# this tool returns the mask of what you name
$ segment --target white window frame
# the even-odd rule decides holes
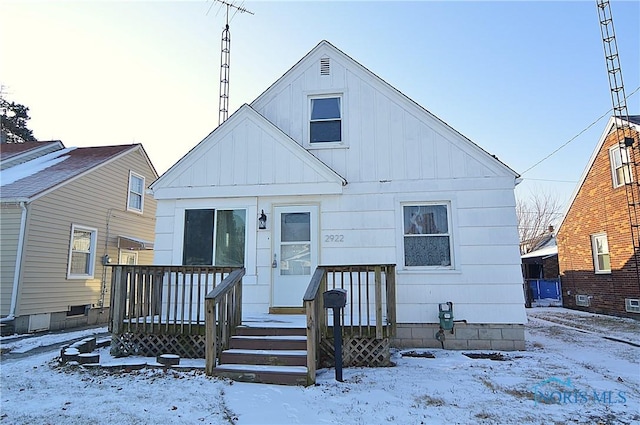
[[[91,279],[94,277],[96,257],[98,229],[74,224],[72,224],[70,236],[70,240],[68,258],[67,279]],[[89,273],[72,273],[71,269],[72,261],[74,236],[76,231],[83,231],[91,233],[90,247],[88,252],[89,256]]]
[[[134,263],[132,264],[137,265],[138,263],[138,252],[134,250],[120,250],[119,255],[118,264],[129,264],[123,261],[123,257],[131,255],[134,259]]]
[[[591,246],[594,266],[594,270],[596,274],[611,274],[611,258],[609,249],[608,244],[607,233],[598,233],[591,235]],[[599,255],[609,255],[609,269],[600,269],[598,258]],[[598,253],[598,240],[603,241],[604,244],[602,245],[607,252]]]
[[[434,201],[432,202],[411,202],[401,203],[400,207],[401,223],[401,251],[402,265],[404,270],[455,270],[454,241],[454,231],[452,219],[452,206],[450,202],[446,201]],[[443,206],[446,208],[447,218],[447,233],[432,234],[431,236],[444,237],[448,237],[449,241],[449,265],[434,265],[408,266],[405,262],[405,248],[404,242],[406,237],[412,237],[410,234],[406,233],[404,215],[405,207],[419,207],[422,206]],[[422,234],[419,236],[430,236],[430,234]]]
[[[249,258],[248,254],[249,250],[248,246],[249,240],[249,210],[246,206],[234,207],[223,207],[217,208],[210,206],[205,208],[185,208],[182,212],[182,224],[181,251],[180,255],[181,257],[180,264],[184,264],[184,242],[186,230],[184,224],[184,220],[187,210],[194,210],[209,209],[213,210],[213,215],[212,252],[211,263],[215,266],[221,266],[220,264],[216,264],[216,256],[218,248],[217,244],[218,220],[220,211],[243,211],[245,219],[244,249],[243,256],[244,267],[247,267]],[[221,265],[224,267],[232,267],[234,266]]]
[[[144,201],[145,181],[145,177],[130,170],[129,175],[127,195],[127,210],[130,211],[142,214],[144,209]],[[132,182],[134,178],[141,179],[142,181],[142,191],[140,194],[132,189]],[[131,205],[131,198],[132,194],[139,195],[141,199],[141,204],[139,209]]]
[[[305,147],[315,149],[332,148],[347,147],[346,120],[345,112],[346,106],[346,95],[345,91],[331,91],[333,92],[317,93],[307,93],[307,98],[305,108],[305,123],[306,127],[305,136]],[[332,142],[311,142],[311,124],[312,102],[316,99],[325,99],[328,98],[340,98],[340,113],[341,135],[341,140]]]
[[[609,150],[610,161],[613,187],[616,188],[623,186],[624,184],[633,182],[633,176],[631,167],[628,166],[629,160],[629,155],[626,149],[619,145],[614,145]],[[621,169],[622,171],[622,176],[625,181],[621,181],[617,171]]]

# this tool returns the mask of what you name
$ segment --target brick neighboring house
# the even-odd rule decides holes
[[[616,130],[615,118],[611,117],[573,195],[568,209],[557,233],[558,253],[563,294],[563,305],[568,308],[640,319],[640,282],[638,268],[640,252],[634,252],[632,226],[637,226],[639,206],[630,214],[625,183],[631,185],[636,203],[640,198],[640,187],[638,183],[638,165],[623,166],[626,157],[625,150],[621,148]],[[640,115],[628,116],[633,140],[631,160],[640,160]]]

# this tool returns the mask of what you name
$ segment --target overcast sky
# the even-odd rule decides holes
[[[230,22],[231,40],[230,111],[253,100],[324,38],[524,176],[517,193],[524,196],[530,191],[550,191],[564,201],[570,196],[602,132],[612,107],[595,0],[591,1],[408,2],[260,1],[233,2],[253,12],[234,15]],[[30,107],[30,127],[39,140],[61,140],[68,147],[142,143],[160,175],[218,125],[220,34],[225,22],[224,10],[213,0],[173,1],[0,1],[0,80],[6,97]],[[640,1],[612,0],[612,10],[630,115],[640,112],[640,29]],[[560,151],[531,170],[525,171],[596,121],[595,125]]]

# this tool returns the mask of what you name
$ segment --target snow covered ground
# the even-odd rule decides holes
[[[3,355],[1,363],[0,424],[384,424],[640,424],[640,322],[555,308],[528,309],[527,351],[502,353],[505,360],[471,359],[459,351],[415,348],[417,353],[432,353],[436,358],[403,357],[409,350],[398,351],[392,356],[397,365],[389,368],[348,368],[344,370],[344,383],[335,382],[333,369],[319,370],[317,385],[306,388],[232,382],[208,377],[201,371],[167,371],[149,368],[117,372],[73,366],[59,366],[55,358],[63,341],[106,332],[104,328],[88,331],[24,338],[1,338]],[[102,349],[101,359],[109,358],[108,349]]]

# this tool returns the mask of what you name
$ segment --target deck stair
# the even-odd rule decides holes
[[[236,330],[236,334],[230,339],[229,348],[221,353],[218,366],[213,370],[215,375],[229,378],[236,381],[289,385],[307,385],[307,372],[306,329],[290,327],[258,327],[238,326]]]

